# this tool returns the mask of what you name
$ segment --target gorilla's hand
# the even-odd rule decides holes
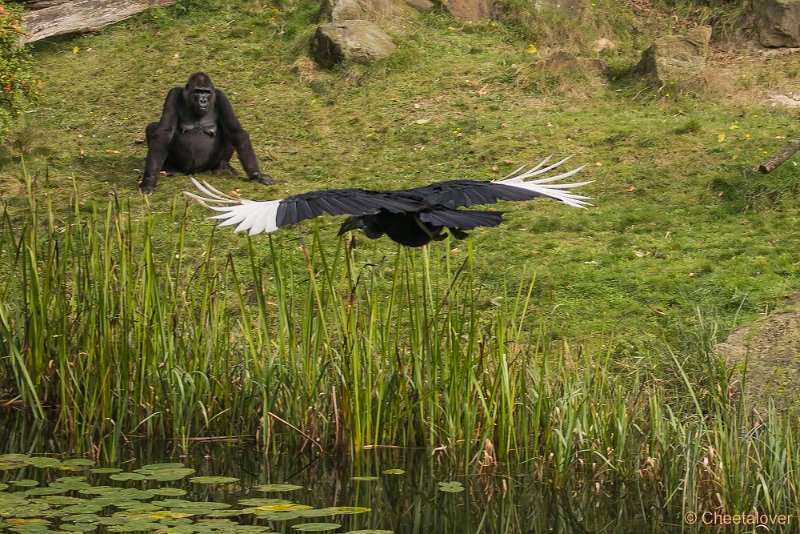
[[[250,175],[250,180],[264,185],[272,185],[276,183],[273,178],[267,174],[258,173],[254,173]]]
[[[146,194],[153,194],[156,189],[156,181],[151,179],[144,178],[141,183],[139,187],[141,193]]]

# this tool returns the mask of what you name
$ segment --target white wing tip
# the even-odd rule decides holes
[[[221,221],[218,226],[222,227],[237,225],[234,231],[238,233],[248,230],[249,236],[264,232],[268,233],[277,230],[277,215],[278,207],[282,199],[266,201],[254,201],[244,198],[235,198],[220,191],[206,182],[201,182],[192,177],[192,181],[199,190],[203,196],[193,192],[184,191],[185,195],[207,208],[219,212],[219,213],[208,218]]]
[[[527,166],[520,167],[505,177],[492,182],[522,188],[555,199],[573,207],[585,208],[593,205],[588,202],[589,197],[571,192],[570,190],[587,185],[594,181],[589,181],[565,183],[556,181],[575,175],[584,169],[588,165],[585,164],[565,172],[532,180],[531,178],[542,175],[556,168],[574,156],[570,155],[554,163],[547,165],[552,156],[547,157],[531,168],[524,170]]]

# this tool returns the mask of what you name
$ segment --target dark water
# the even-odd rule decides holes
[[[323,455],[311,449],[271,451],[266,455],[245,441],[190,441],[185,451],[173,443],[158,440],[132,440],[117,446],[115,461],[92,458],[92,454],[74,454],[68,445],[69,439],[55,439],[43,428],[9,418],[0,419],[0,532],[56,532],[62,528],[94,528],[94,532],[124,532],[126,520],[117,520],[115,525],[102,524],[94,517],[79,517],[80,508],[66,508],[81,499],[97,499],[94,486],[110,486],[116,490],[185,489],[186,495],[171,497],[192,502],[218,502],[230,506],[227,510],[244,509],[243,499],[281,499],[316,509],[330,507],[360,507],[370,510],[352,514],[292,518],[289,512],[274,521],[271,516],[225,512],[231,516],[210,521],[201,512],[190,517],[166,517],[154,510],[179,512],[185,508],[170,508],[167,496],[137,497],[122,504],[106,504],[94,515],[105,518],[121,511],[148,513],[163,529],[152,527],[141,532],[244,532],[255,531],[254,526],[269,527],[273,532],[299,532],[298,527],[311,522],[342,525],[325,531],[343,533],[373,529],[397,533],[647,532],[664,531],[647,522],[619,487],[599,490],[591,483],[567,489],[540,480],[531,464],[499,465],[490,469],[478,469],[469,459],[455,459],[443,451],[396,450],[367,450],[352,458]],[[114,480],[106,473],[94,473],[96,467],[120,467],[126,474],[149,464],[178,463],[195,470],[194,473],[177,481]],[[93,465],[32,465],[44,456],[54,461],[72,458],[92,459]],[[265,484],[289,483],[303,487],[291,492],[264,493],[253,488]],[[193,476],[227,476],[238,480],[228,484],[200,484],[191,482]],[[36,494],[64,484],[75,484],[74,490],[62,491],[56,497]],[[233,525],[245,525],[254,530],[237,530]],[[79,491],[80,485],[93,487]]]

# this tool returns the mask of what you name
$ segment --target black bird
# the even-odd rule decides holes
[[[273,232],[279,228],[327,213],[331,215],[349,215],[340,228],[339,235],[351,230],[360,229],[372,240],[385,235],[402,245],[414,247],[423,246],[431,241],[444,239],[445,227],[454,238],[463,239],[468,235],[464,232],[479,226],[497,226],[502,220],[502,211],[461,210],[457,208],[477,204],[489,204],[501,200],[527,200],[542,196],[552,198],[574,207],[586,207],[588,198],[568,191],[591,182],[569,183],[556,183],[556,181],[578,173],[584,166],[560,174],[529,181],[525,180],[544,174],[565,162],[569,157],[548,166],[549,156],[533,168],[523,171],[524,165],[504,178],[492,181],[483,181],[463,179],[447,181],[410,189],[390,191],[374,191],[354,188],[322,190],[275,200],[255,201],[228,196],[206,183],[191,179],[204,196],[188,192],[184,193],[219,214],[210,218],[224,221],[219,226],[236,226],[235,232],[249,230],[250,235]]]

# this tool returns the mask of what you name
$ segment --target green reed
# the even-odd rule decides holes
[[[474,278],[471,246],[455,254],[447,242],[416,250],[397,247],[378,259],[343,239],[330,244],[313,228],[299,242],[290,236],[247,238],[245,255],[222,252],[226,245],[210,226],[202,253],[187,246],[189,208],[182,198],[174,200],[167,213],[135,219],[115,195],[104,207],[83,208],[73,193],[69,214],[59,220],[47,190],[26,176],[28,208],[23,214],[4,212],[0,226],[0,389],[12,392],[9,403],[33,419],[54,421],[57,433],[79,447],[102,444],[111,457],[119,440],[139,436],[171,438],[185,446],[194,437],[231,437],[254,440],[267,454],[295,450],[352,456],[369,447],[415,447],[434,452],[467,471],[492,471],[496,461],[517,461],[541,484],[585,507],[637,497],[633,513],[673,523],[681,512],[702,510],[787,512],[799,498],[800,462],[794,443],[800,433],[797,417],[772,411],[756,426],[731,399],[729,373],[711,351],[713,324],[701,321],[691,355],[665,350],[627,360],[617,360],[602,337],[593,346],[573,348],[553,336],[546,323],[530,314],[536,279],[520,272],[514,285],[492,295]]]

